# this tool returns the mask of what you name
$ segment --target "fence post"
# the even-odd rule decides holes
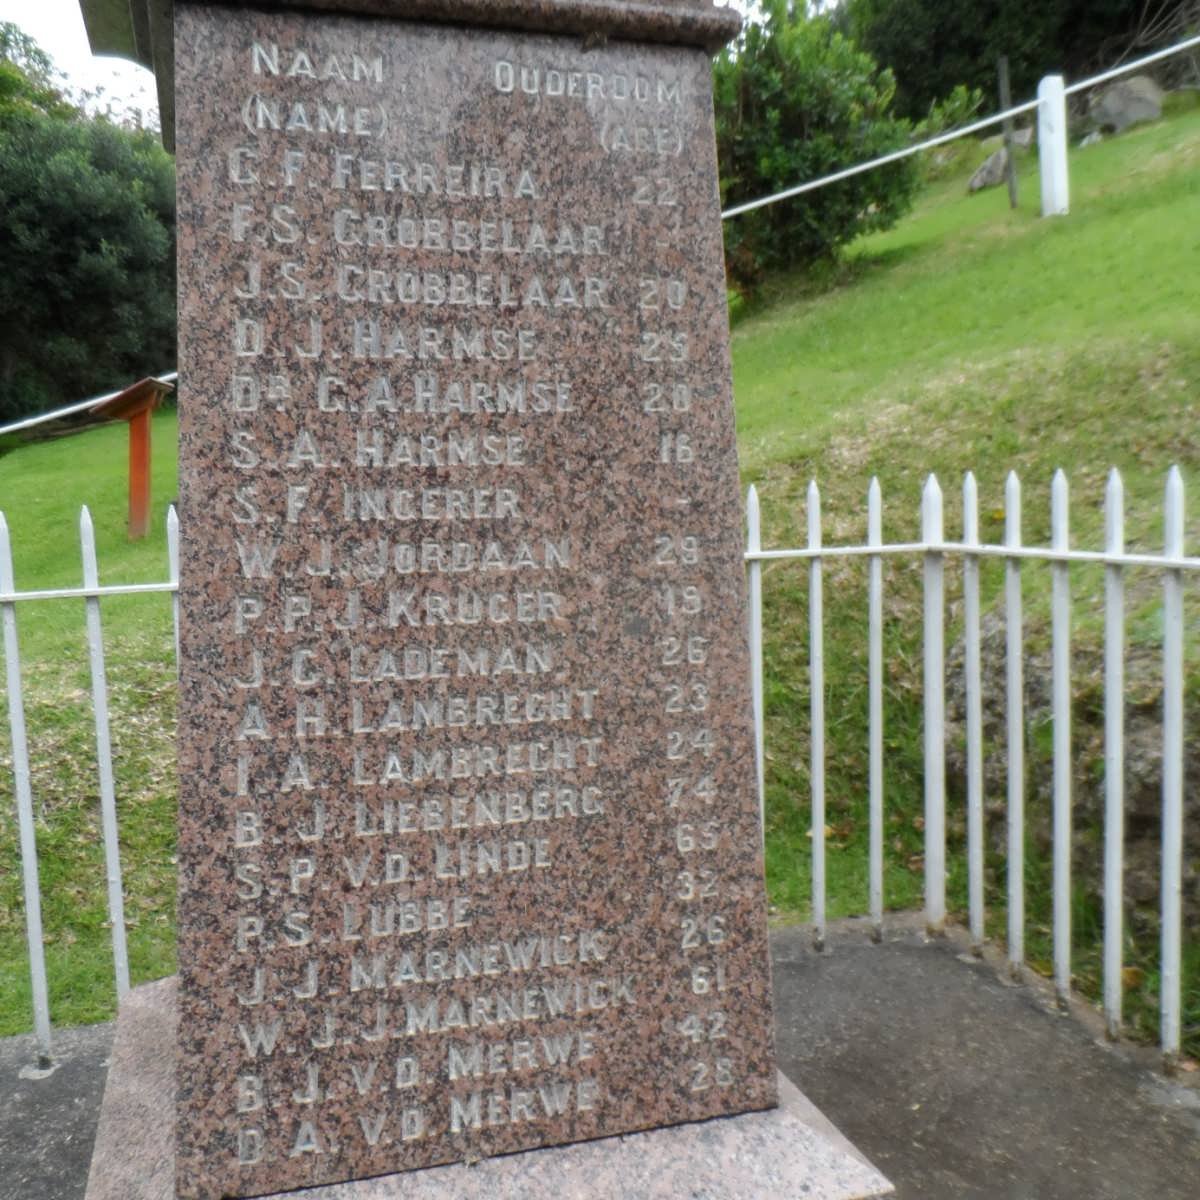
[[[1003,136],[1007,159],[1006,164],[1006,177],[1011,209],[1017,210],[1019,202],[1018,184],[1015,157],[1015,149],[1014,122],[1011,116],[1006,116],[1003,122]],[[1005,113],[1013,107],[1011,89],[1009,60],[1007,55],[1001,55],[998,62],[1000,107]]]
[[[1043,78],[1038,88],[1038,137],[1043,217],[1069,214],[1069,176],[1067,152],[1068,129],[1065,84],[1062,76],[1055,75]]]
[[[1120,1036],[1122,1021],[1122,1000],[1124,804],[1124,697],[1125,611],[1123,569],[1119,562],[1110,562],[1105,571],[1105,795],[1104,874],[1104,1006],[1107,1036],[1115,1041]],[[1125,551],[1123,480],[1115,467],[1110,472],[1106,493],[1106,553],[1117,558]]]
[[[115,981],[118,1003],[123,1001],[130,988],[130,981],[111,740],[108,706],[106,671],[99,598],[93,596],[85,599],[85,616],[92,683],[103,848],[113,951]],[[93,522],[86,504],[80,512],[80,532],[84,587],[91,588],[100,586]]]
[[[763,651],[762,592],[762,562],[757,560],[750,560],[748,575],[749,639],[753,720],[755,729],[755,750],[760,819],[760,827],[765,847],[765,799]],[[761,520],[759,499],[754,485],[748,488],[746,510],[747,532],[747,549],[751,554],[761,552]]]
[[[170,504],[166,518],[169,582],[173,587],[172,594],[173,641],[176,672],[178,678],[180,662],[179,605],[179,521],[175,504]]]
[[[35,1032],[40,1067],[50,1067],[51,1041],[48,991],[43,936],[39,876],[16,620],[15,602],[0,603],[0,619],[2,623],[14,782],[18,820],[26,931],[29,956]],[[0,512],[0,592],[13,594],[15,588],[9,532],[4,515]]]
[[[1016,980],[1020,977],[1024,962],[1025,889],[1024,884],[1024,800],[1025,786],[1024,725],[1023,614],[1021,560],[1014,556],[1006,561],[1005,603],[1006,615],[1006,718],[1007,740],[1007,872],[1008,898],[1007,934],[1010,975]],[[1013,551],[1022,548],[1022,497],[1020,479],[1011,470],[1005,481],[1005,546]]]
[[[883,592],[882,555],[875,553],[868,558],[869,600],[869,855],[869,901],[873,940],[881,943],[883,934],[883,677]],[[878,477],[872,477],[868,493],[868,544],[873,547],[882,547],[882,498]]]
[[[1070,997],[1072,938],[1071,877],[1072,826],[1071,653],[1070,570],[1067,561],[1053,561],[1051,565],[1053,772],[1053,936],[1055,987],[1059,1004],[1065,1007]],[[1061,469],[1054,474],[1052,485],[1051,544],[1054,551],[1069,551],[1069,491],[1067,478]]]
[[[1177,568],[1164,571],[1162,835],[1161,1012],[1161,1040],[1164,1065],[1168,1071],[1178,1065],[1181,1047],[1182,977],[1182,908],[1184,797],[1184,674],[1185,632],[1183,598],[1183,572]],[[1165,555],[1177,560],[1184,555],[1184,484],[1178,466],[1173,466],[1168,474],[1164,506]]]
[[[982,955],[985,932],[984,897],[983,756],[980,570],[978,557],[967,550],[963,562],[964,644],[966,707],[967,767],[968,901],[970,934],[974,953]],[[963,541],[968,548],[979,545],[978,488],[973,472],[967,471],[963,487]]]
[[[946,882],[945,871],[945,744],[944,729],[945,707],[944,684],[944,562],[941,550],[927,549],[924,558],[924,722],[925,880],[926,924],[929,934],[940,934],[944,931]],[[941,488],[935,476],[930,474],[922,496],[922,537],[926,546],[939,546],[944,543],[943,500]]]
[[[809,578],[810,652],[811,797],[813,944],[818,951],[824,948],[826,933],[825,757],[824,657],[823,634],[823,579],[821,558],[817,555],[810,559]],[[822,542],[820,494],[815,480],[810,482],[807,500],[808,548],[819,552]]]

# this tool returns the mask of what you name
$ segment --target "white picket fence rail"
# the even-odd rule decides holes
[[[978,947],[984,942],[984,842],[980,563],[985,557],[1004,560],[1007,673],[1007,952],[1014,974],[1024,967],[1025,733],[1023,687],[1022,563],[1047,561],[1051,566],[1054,758],[1053,813],[1054,977],[1059,996],[1065,1000],[1071,989],[1071,952],[1070,565],[1103,564],[1106,570],[1105,703],[1104,1009],[1109,1033],[1118,1037],[1122,1028],[1123,764],[1125,623],[1124,575],[1132,567],[1161,571],[1164,593],[1162,903],[1160,1044],[1167,1063],[1177,1061],[1181,1045],[1182,973],[1184,576],[1200,569],[1200,559],[1184,556],[1184,489],[1179,469],[1171,468],[1166,484],[1164,552],[1155,554],[1125,551],[1123,489],[1119,474],[1111,472],[1107,493],[1105,547],[1098,552],[1070,548],[1067,479],[1060,471],[1052,487],[1052,536],[1049,548],[1023,544],[1021,485],[1014,474],[1006,481],[1005,540],[997,546],[980,542],[977,488],[973,474],[964,479],[962,541],[945,539],[941,488],[931,475],[923,491],[920,542],[884,543],[882,536],[883,500],[877,480],[868,489],[865,544],[832,546],[823,544],[820,494],[814,482],[807,493],[808,545],[794,549],[763,549],[759,500],[752,486],[747,497],[747,553],[753,708],[760,803],[765,794],[763,611],[763,565],[790,560],[807,561],[810,637],[812,916],[815,943],[826,942],[825,717],[823,566],[825,559],[866,558],[868,566],[869,915],[877,937],[884,927],[884,840],[883,637],[885,557],[920,556],[924,577],[924,863],[926,923],[934,933],[945,925],[947,824],[945,711],[946,559],[962,561],[966,714],[968,907],[971,938]],[[18,602],[82,598],[85,609],[100,787],[101,825],[118,1000],[130,986],[100,600],[113,595],[169,593],[174,605],[176,662],[178,658],[178,520],[172,507],[167,518],[168,578],[165,582],[100,586],[91,518],[85,507],[80,520],[82,587],[16,591],[8,526],[0,512],[0,607],[36,1044],[47,1063],[51,1052],[50,1002],[44,956],[37,847],[16,618]]]

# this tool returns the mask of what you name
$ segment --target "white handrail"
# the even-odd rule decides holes
[[[86,399],[53,411],[17,421],[0,427],[0,435],[17,432],[88,410],[94,406],[116,397],[125,389],[115,391]],[[161,383],[175,383],[178,378],[178,371],[172,371],[152,378]]]
[[[1151,54],[1127,64],[1113,68],[1100,74],[1068,86],[1066,90],[1068,95],[1075,94],[1134,71],[1192,48],[1200,47],[1200,36],[1195,36],[1173,46]]]
[[[723,221],[870,171],[994,126],[1008,119],[1038,109],[1040,100],[1034,99],[917,144],[811,181],[806,182],[756,200],[737,205],[722,212],[720,217]],[[1139,59],[1067,86],[1064,93],[1072,95],[1200,45],[1200,35]]]
[[[1008,118],[1038,109],[1039,101],[1033,100],[960,128],[935,137],[917,145],[905,148],[812,181],[804,183],[760,199],[741,204],[722,212],[721,219],[725,220],[866,172],[912,156],[925,150],[950,142],[1000,123]]]

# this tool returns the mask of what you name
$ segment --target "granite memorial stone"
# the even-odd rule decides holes
[[[731,28],[730,15],[692,0],[679,4],[368,4],[375,16],[176,5],[175,118],[179,199],[181,482],[180,963],[176,1190],[180,1197],[250,1196],[770,1108],[777,1099],[745,633],[739,509],[708,52]],[[437,23],[455,18],[556,30],[550,33]]]

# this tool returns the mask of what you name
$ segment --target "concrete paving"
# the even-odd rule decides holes
[[[84,1194],[114,1030],[113,1023],[53,1030],[53,1067],[49,1072],[37,1070],[37,1051],[33,1036],[0,1039],[0,1200],[79,1200]]]
[[[990,963],[973,960],[959,936],[928,942],[911,923],[900,922],[881,945],[871,945],[859,923],[845,922],[831,928],[827,953],[816,954],[805,930],[779,929],[772,938],[779,1060],[783,1070],[896,1185],[899,1200],[1193,1200],[1200,1196],[1200,1091],[1166,1080],[1152,1069],[1150,1055],[1105,1044],[1098,1023],[1082,1010],[1069,1017],[1056,1013],[1044,988],[1010,985]],[[80,1200],[84,1192],[113,1029],[108,1025],[55,1032],[56,1070],[39,1074],[32,1038],[0,1040],[0,1200]]]
[[[830,931],[830,953],[816,954],[804,930],[779,931],[773,939],[779,1066],[896,1185],[898,1200],[1196,1200],[1200,1195],[1200,1092],[1168,1082],[1151,1068],[1152,1055],[1107,1045],[1098,1019],[1081,1009],[1069,1016],[1058,1013],[1047,990],[1034,984],[1011,986],[995,964],[974,960],[960,935],[928,941],[913,927],[890,934],[882,945],[871,945],[862,926],[847,922]]]

